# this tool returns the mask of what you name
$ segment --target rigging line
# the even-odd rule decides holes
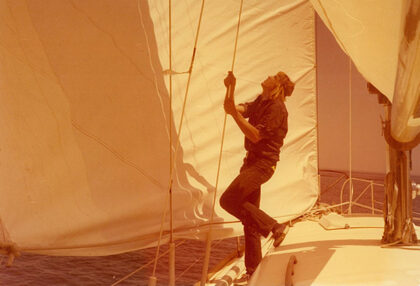
[[[150,66],[154,76],[154,80],[155,88],[161,104],[162,112],[165,121],[167,121],[163,106],[162,97],[160,93],[159,89],[157,85],[157,81],[156,72],[154,68],[153,63],[151,56],[151,52],[150,45],[145,26],[144,21],[141,10],[140,4],[140,0],[137,0],[137,11],[139,15],[140,21],[144,32],[148,50],[149,60]],[[154,263],[152,274],[153,278],[155,275],[157,266],[157,262],[160,256],[159,255],[163,231],[163,227],[166,216],[167,210],[167,205],[169,197],[169,193],[166,193],[165,200],[164,209],[161,216],[161,220],[159,236]],[[171,131],[169,131],[167,126],[165,126],[169,138],[171,138]],[[171,158],[173,156],[170,154]]]
[[[147,263],[148,264],[143,265],[137,269],[130,273],[125,276],[111,285],[112,286],[118,285],[120,283],[124,281],[135,274],[139,271],[150,265],[154,260],[152,260]],[[160,258],[165,255],[170,251],[168,250],[164,252],[158,257]],[[177,247],[181,245],[187,241],[184,240],[182,241],[176,245]]]
[[[350,202],[346,201],[338,204],[330,205],[324,207],[314,208],[302,212],[294,213],[290,213],[282,215],[275,216],[274,218],[279,219],[281,219],[293,217],[299,217],[307,215],[312,215],[318,212],[326,211],[343,206],[347,206]],[[173,230],[177,233],[180,233],[194,229],[200,228],[211,227],[215,225],[219,225],[236,224],[241,222],[238,220],[233,220],[231,221],[227,221],[207,223],[202,224],[192,227],[187,227],[177,228]],[[360,206],[371,210],[372,209],[370,206],[362,204],[355,202],[354,205]],[[419,218],[415,220],[420,220],[420,218]],[[377,209],[376,209],[374,210],[381,211]]]
[[[199,257],[193,262],[192,262],[190,266],[189,266],[181,273],[176,277],[176,280],[180,278],[190,269],[198,262],[203,259],[201,258],[203,257]],[[216,246],[222,242],[224,240],[220,240],[216,242],[214,246]]]
[[[202,0],[202,3],[199,17],[197,30],[194,44],[192,56],[188,76],[184,98],[181,114],[180,121],[178,129],[178,133],[176,143],[176,147],[175,149],[173,162],[175,162],[180,144],[181,133],[182,131],[183,121],[185,113],[186,104],[188,96],[192,73],[195,56],[197,48],[198,39],[201,25],[203,12],[204,8],[205,0]],[[172,166],[172,170],[173,168],[175,166]]]
[[[155,89],[159,99],[161,107],[162,114],[166,123],[167,120],[166,115],[164,110],[164,106],[162,98],[157,82],[156,70],[154,69],[152,57],[152,53],[151,52],[149,38],[147,34],[146,29],[141,11],[140,4],[140,0],[138,0],[137,5],[138,3],[137,8],[140,20],[141,25],[144,32],[148,53],[149,61],[150,66],[153,73],[153,78],[154,76],[153,82],[155,86]],[[169,138],[169,133],[168,128],[169,127],[165,126],[166,131],[168,135]]]
[[[169,285],[174,286],[176,278],[175,277],[175,246],[173,240],[173,203],[172,182],[172,157],[172,140],[173,142],[172,133],[172,118],[171,114],[172,108],[172,72],[169,75],[169,133],[170,131],[169,138],[170,136],[169,145],[169,158],[170,156],[169,165],[169,181],[170,179],[169,188],[169,194],[170,224],[170,228],[169,251],[170,249],[169,258]],[[168,14],[169,22],[169,70],[172,71],[172,0],[169,0],[169,16]]]
[[[170,158],[169,165],[169,178],[172,182],[172,175],[173,171],[172,166],[173,165],[172,158],[172,145],[173,141],[172,134],[172,118],[171,114],[172,108],[172,95],[173,97],[172,88],[172,72],[169,75],[169,125],[170,131],[169,154]],[[169,0],[169,70],[172,71],[172,2],[173,1]],[[172,189],[172,185],[170,182],[169,194],[170,192],[170,242],[173,242],[173,204]]]
[[[351,215],[352,211],[352,203],[354,190],[353,187],[352,166],[352,61],[349,55],[348,54],[349,64],[349,181],[349,197],[350,195],[349,202],[350,200],[349,208],[349,212]]]
[[[188,97],[191,80],[194,61],[197,48],[198,41],[201,25],[204,8],[205,0],[202,0],[202,1],[198,23],[195,39],[192,56],[189,69],[188,76],[184,98],[181,114],[180,121],[178,129],[178,133],[176,139],[176,145],[172,161],[171,170],[170,172],[171,174],[169,185],[169,190],[172,190],[173,178],[172,179],[173,173],[173,171],[177,157],[178,152],[180,144],[181,133],[182,131],[183,121],[185,113],[187,99]]]
[[[169,191],[167,195],[171,198],[172,182],[173,184],[172,176],[174,165],[178,151],[180,143],[180,139],[182,128],[183,120],[185,113],[186,101],[187,101],[189,89],[194,61],[197,48],[198,39],[201,25],[204,6],[205,0],[202,0],[202,3],[199,17],[197,30],[195,40],[192,57],[189,70],[189,74],[184,99],[178,131],[177,140],[176,146],[173,158],[170,153],[171,158],[171,162],[170,173],[171,175],[169,179]],[[161,241],[162,236],[162,232],[161,231],[158,242],[159,246]],[[138,10],[141,15],[140,6],[140,0],[138,2]],[[156,265],[157,259],[156,257],[155,267],[153,271],[154,276]],[[166,213],[166,207],[164,211],[165,213],[161,217],[165,217]],[[161,223],[161,228],[163,227],[164,219]],[[172,232],[172,225],[171,227],[171,234]],[[172,74],[170,72],[170,77]],[[173,146],[171,144],[170,148]],[[171,47],[170,52],[171,54]],[[170,27],[171,30],[171,24]],[[171,87],[171,82],[170,85]],[[172,212],[171,215],[172,217]]]
[[[318,47],[316,39],[317,39],[317,26],[318,28],[316,12],[312,8],[313,14],[312,13],[313,19],[313,24],[314,46],[314,52],[315,56],[314,58],[315,80],[314,84],[315,84],[316,111],[315,115],[316,119],[316,139],[317,169],[318,177],[317,175],[318,183],[318,200],[321,201],[321,196],[323,193],[321,190],[321,186],[320,163],[320,157],[319,153],[320,148],[319,131],[319,123],[318,125],[319,119],[319,100],[318,67],[318,59],[317,55]]]
[[[217,191],[218,187],[220,171],[223,149],[225,133],[226,127],[227,115],[225,112],[224,119],[223,128],[218,163],[217,170],[215,187],[213,199],[211,216],[209,223],[209,229],[206,246],[206,251],[203,265],[201,281],[200,285],[204,286],[207,280],[207,277],[211,246],[210,240],[211,242],[212,225],[214,218]],[[239,35],[239,31],[241,20],[243,4],[243,0],[241,0],[239,12],[236,32],[232,63],[231,70],[233,74],[236,57],[237,46]],[[227,97],[230,93],[230,90],[228,90]],[[230,89],[230,86],[227,88]]]
[[[219,156],[217,172],[216,178],[215,189],[213,199],[212,214],[211,212],[210,226],[211,226],[212,222],[213,222],[215,209],[216,197],[219,179],[220,169],[222,157],[224,140],[225,135],[226,123],[227,115],[225,112],[224,121],[222,135],[220,153],[219,151]],[[240,8],[239,12],[238,21],[236,32],[234,50],[232,63],[231,70],[233,73],[236,57],[237,46],[239,35],[239,31],[241,19],[243,4],[243,0],[241,0]],[[210,227],[210,231],[211,231],[211,227]]]
[[[163,227],[166,216],[167,211],[168,197],[169,199],[168,193],[165,197],[164,209],[162,213],[161,220],[159,236],[154,262],[153,270],[152,273],[152,277],[156,277],[155,276],[157,265],[158,259],[160,258],[159,254],[160,248],[163,232]]]
[[[243,4],[243,0],[241,0],[240,10],[239,13],[238,22],[237,26],[235,39],[234,52],[232,62],[231,69],[232,73],[234,69],[234,66],[236,58],[237,46],[239,35],[239,31],[241,19]]]
[[[169,69],[171,72],[172,68],[172,6],[171,2],[173,1],[169,0]],[[170,179],[172,180],[172,148],[172,116],[169,116],[169,136],[170,140],[169,145],[169,156],[170,154],[169,171]],[[171,113],[172,109],[172,94],[173,96],[172,89],[172,73],[170,73],[169,76],[169,113]],[[172,239],[172,220],[171,222],[171,241]]]

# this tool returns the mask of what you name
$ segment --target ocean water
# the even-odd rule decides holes
[[[118,285],[147,285],[153,268],[153,263],[146,265],[154,260],[156,248],[150,248],[143,250],[122,254],[100,257],[57,257],[29,254],[24,254],[16,259],[12,267],[5,267],[6,258],[3,259],[0,269],[0,285],[15,286],[29,285],[33,286],[46,285],[111,285],[128,274],[142,267],[137,273]],[[176,285],[191,285],[200,280],[205,246],[205,242],[195,241],[187,241],[176,248]],[[321,201],[330,204],[340,204],[341,190],[343,190],[343,198],[348,197],[348,187],[343,184],[347,178],[340,173],[334,172],[323,172],[321,179]],[[226,256],[237,249],[237,238],[213,241],[210,269]],[[156,275],[157,279],[157,285],[168,285],[168,256],[164,255],[158,262]],[[354,180],[354,198],[364,191],[366,192],[358,201],[370,206],[371,193],[369,183]],[[384,187],[374,184],[374,200],[375,208],[382,209]],[[355,177],[371,180],[378,184],[383,184],[383,175],[373,175],[359,174]],[[420,217],[420,198],[418,197],[413,202],[414,217]],[[359,207],[354,207],[353,212],[370,212],[372,211]],[[162,245],[161,254],[167,250],[167,245]],[[419,226],[419,221],[414,222]],[[420,178],[416,178],[419,184]],[[242,237],[239,243],[243,243]]]
[[[152,261],[155,256],[156,248],[150,248],[144,250],[116,255],[97,257],[58,257],[29,254],[24,254],[16,259],[11,267],[5,267],[3,262],[0,271],[0,285],[21,286],[25,285],[38,286],[42,285],[111,285],[128,274]],[[205,247],[205,243],[198,241],[189,241],[176,247],[176,285],[191,285],[200,280]],[[236,250],[237,239],[227,239],[222,241],[214,241],[212,247],[212,257],[210,263],[210,269],[228,254]],[[135,274],[117,285],[147,285],[149,277],[153,270],[153,262]],[[158,262],[156,274],[158,285],[168,285],[168,256],[164,255]],[[169,248],[164,244],[161,248],[161,254]]]

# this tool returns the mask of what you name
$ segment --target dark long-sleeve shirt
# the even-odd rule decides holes
[[[251,156],[255,158],[265,159],[274,165],[279,159],[280,149],[283,145],[284,139],[288,130],[288,113],[284,102],[279,99],[267,99],[260,95],[252,102],[240,104],[244,107],[243,117],[248,118],[248,122],[259,130],[259,134],[262,139],[256,143],[254,143],[245,136],[245,148],[248,152],[248,156]]]

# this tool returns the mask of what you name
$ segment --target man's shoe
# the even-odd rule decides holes
[[[251,275],[247,273],[244,273],[243,275],[239,277],[234,280],[233,281],[233,285],[238,286],[243,285],[247,285],[251,277]]]
[[[284,224],[276,224],[273,228],[272,233],[273,231],[273,235],[272,237],[274,241],[273,244],[274,247],[278,247],[283,241],[285,237],[289,230],[289,227],[287,223],[282,223]]]

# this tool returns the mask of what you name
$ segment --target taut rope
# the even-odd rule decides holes
[[[170,162],[169,187],[165,202],[165,206],[162,215],[160,230],[152,276],[151,275],[150,279],[156,281],[155,275],[163,232],[163,227],[165,220],[167,209],[168,198],[169,196],[170,218],[170,243],[173,243],[173,218],[172,199],[173,171],[180,143],[180,139],[187,100],[195,56],[197,48],[198,38],[200,30],[205,0],[202,0],[202,3],[199,17],[198,24],[192,56],[188,74],[188,78],[181,115],[176,143],[176,147],[173,156],[172,153],[172,146],[173,142],[172,135],[172,116],[170,116],[169,122],[170,128],[169,133]],[[169,0],[169,81],[170,113],[172,109],[172,40],[171,36],[172,30],[172,9],[171,0]],[[142,24],[144,27],[142,16],[141,18],[140,3],[138,1],[138,8]]]
[[[214,214],[216,201],[220,170],[224,141],[226,125],[227,115],[225,112],[223,127],[219,156],[214,194],[213,200],[212,211],[209,224],[209,230],[207,238],[206,249],[202,273],[201,284],[199,285],[204,286],[207,280],[207,275],[210,255],[211,249],[211,240],[212,226],[214,218]],[[242,10],[243,4],[243,0],[241,0],[237,26],[235,40],[231,70],[233,73],[236,58],[236,54],[239,35],[239,31],[241,20]],[[231,86],[229,86],[228,88],[227,97],[230,93]]]

